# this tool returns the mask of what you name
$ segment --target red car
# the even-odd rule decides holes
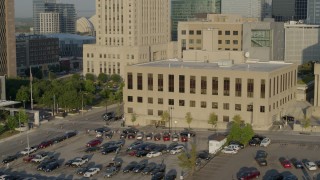
[[[290,161],[287,159],[282,157],[280,158],[279,159],[279,160],[281,164],[284,168],[291,168],[292,167]]]
[[[136,150],[133,150],[127,153],[131,156],[135,156],[137,152]]]
[[[102,142],[103,141],[99,139],[95,139],[90,141],[85,145],[88,147],[94,147],[100,145]]]
[[[250,170],[240,173],[240,175],[238,177],[239,180],[250,180],[254,179],[259,178],[260,174],[261,173],[257,170]]]
[[[163,135],[163,141],[170,141],[170,134],[165,132]]]
[[[24,158],[23,159],[24,162],[31,162],[31,161],[35,156],[35,154],[30,154],[30,155]]]
[[[181,136],[181,142],[188,142],[188,137],[186,136]]]
[[[53,141],[49,140],[50,141],[45,141],[41,143],[38,145],[38,149],[43,148],[45,148],[49,146],[53,145]]]

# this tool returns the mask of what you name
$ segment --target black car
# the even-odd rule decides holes
[[[172,149],[179,145],[177,142],[174,142],[170,144],[167,148],[167,152],[171,151]]]
[[[102,145],[101,145],[100,149],[104,149],[108,147],[114,146],[116,142],[117,141],[111,141],[107,142]]]
[[[50,158],[42,162],[37,166],[37,170],[45,170],[46,166],[49,165],[49,164],[57,161],[58,160],[54,158]]]
[[[167,180],[175,180],[177,176],[177,171],[173,169],[172,169],[169,171],[168,172],[165,177],[164,179]]]
[[[256,138],[260,140],[261,141],[267,137],[260,135],[257,134],[253,136],[252,139],[255,139]]]
[[[187,130],[183,130],[185,131],[180,132],[180,136],[187,136],[187,138],[189,133],[191,137],[195,137],[196,135],[197,134],[193,131]]]
[[[260,166],[267,166],[267,160],[264,158],[255,158],[255,159]]]
[[[158,145],[154,143],[152,143],[148,144],[147,146],[145,146],[144,150],[149,151],[151,151],[155,149]]]
[[[55,137],[57,138],[52,139],[53,143],[56,143],[54,144],[61,142],[65,140],[67,138],[64,136],[58,136],[60,137]]]
[[[145,150],[146,147],[152,143],[144,143],[140,145],[135,148],[133,148],[133,149],[141,151],[141,150]]]
[[[157,164],[156,168],[152,171],[149,173],[152,175],[156,174],[158,172],[165,172],[166,168],[166,165],[164,164]]]
[[[117,146],[111,146],[109,147],[108,147],[102,150],[101,153],[105,155],[112,152],[116,152],[119,147]]]
[[[244,148],[244,144],[243,144],[238,141],[231,141],[230,140],[229,145],[238,145],[242,150]]]
[[[150,163],[145,167],[141,173],[145,175],[149,174],[149,173],[155,169],[157,164],[153,162]]]
[[[9,163],[19,158],[19,155],[17,154],[15,155],[9,156],[4,159],[3,159],[2,163],[7,164],[5,163]]]
[[[92,147],[88,147],[85,151],[87,153],[94,152],[100,150],[100,147],[96,146]]]
[[[109,131],[105,133],[105,137],[111,139],[113,136],[113,131]]]
[[[127,138],[127,134],[125,133],[121,133],[120,135],[120,139],[124,139]]]
[[[106,121],[115,120],[115,113],[113,112],[106,112],[108,113],[104,113],[102,116],[103,120]]]
[[[65,163],[65,166],[70,167],[71,167],[73,162],[74,162],[76,158],[69,160]]]
[[[145,150],[141,150],[136,153],[136,157],[141,157],[145,156],[150,152]]]
[[[123,139],[119,139],[121,140],[116,141],[114,145],[115,146],[121,147],[124,146],[125,142],[125,140]]]
[[[58,168],[60,167],[58,166],[60,166],[58,162],[51,162],[53,163],[49,163],[44,169],[45,172],[50,172]]]
[[[131,128],[123,130],[123,133],[129,134],[130,133],[134,133],[135,135],[138,131],[139,133],[139,130],[134,128]]]
[[[266,180],[283,180],[284,178],[284,176],[282,174],[278,173],[279,174],[274,174],[263,178]]]
[[[155,137],[153,137],[155,141],[157,141],[161,140],[161,135],[162,134],[158,133],[153,136]]]
[[[258,138],[254,138],[250,140],[249,143],[250,146],[259,146],[261,142],[262,141]]]
[[[76,172],[78,175],[82,175],[87,172],[90,168],[91,167],[83,167],[79,168]]]
[[[67,139],[77,135],[77,131],[69,131],[71,132],[67,132],[65,135],[65,139],[66,137]]]
[[[133,161],[129,163],[123,170],[124,174],[125,173],[132,171],[138,163],[135,161]]]
[[[304,167],[302,162],[294,158],[293,158],[290,160],[291,162],[295,167],[295,168],[299,169],[303,169]]]
[[[98,133],[104,133],[110,131],[111,129],[107,127],[103,127],[95,129],[95,132]]]
[[[127,149],[130,150],[135,147],[139,145],[143,144],[143,141],[136,141],[132,143],[132,145],[131,143]]]
[[[208,151],[204,150],[205,151],[200,151],[197,155],[198,158],[205,160],[210,160],[212,157],[210,153]]]
[[[162,180],[164,178],[165,174],[164,172],[157,172],[156,174],[152,175],[152,176],[151,180]]]
[[[256,154],[255,159],[260,166],[267,166],[267,161],[266,159],[268,155],[268,153],[262,150],[258,150]]]
[[[140,173],[146,166],[148,164],[139,164],[141,163],[138,164],[134,167],[132,171],[136,173]]]
[[[156,148],[152,150],[154,151],[161,152],[165,152],[167,148],[167,145],[165,144],[158,144]]]

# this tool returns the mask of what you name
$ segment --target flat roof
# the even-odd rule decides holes
[[[230,66],[219,66],[217,62],[208,63],[196,61],[190,61],[170,60],[166,60],[162,61],[158,61],[140,64],[136,64],[131,66],[150,67],[160,67],[177,68],[181,69],[182,68],[196,69],[217,70],[225,70],[240,71],[244,71],[265,72],[270,72],[286,67],[293,65],[290,63],[278,62],[274,61],[264,62],[250,62],[239,64],[233,64]]]
[[[63,39],[68,39],[83,40],[94,40],[97,38],[90,36],[83,36],[75,34],[61,33],[57,33],[55,34],[45,34],[46,37],[56,38]]]
[[[16,101],[10,101],[4,100],[0,100],[0,107],[3,107],[12,105],[21,103],[22,102]]]

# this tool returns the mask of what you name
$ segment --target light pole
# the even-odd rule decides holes
[[[83,92],[82,94],[82,117],[83,115],[84,106],[83,97]]]
[[[175,108],[171,106],[169,108],[169,114],[170,112],[169,116],[170,115],[169,120],[169,130],[171,133],[171,128],[170,127],[172,127],[172,110]]]
[[[175,133],[177,129],[177,127],[176,129],[177,121],[174,121],[175,125]]]

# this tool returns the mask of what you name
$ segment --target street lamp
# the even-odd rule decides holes
[[[170,112],[169,116],[170,114],[169,120],[169,132],[171,132],[171,128],[170,127],[172,127],[172,110],[175,108],[171,106],[169,108],[169,114]]]
[[[176,131],[177,127],[176,129],[177,121],[174,121],[175,125],[175,133]]]

